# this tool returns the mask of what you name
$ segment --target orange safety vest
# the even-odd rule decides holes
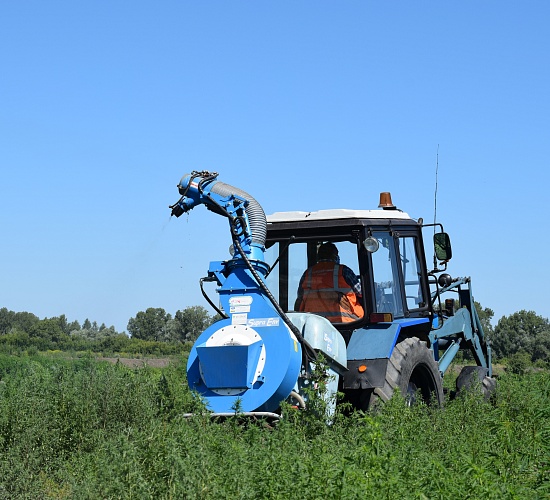
[[[300,311],[309,312],[326,317],[330,321],[334,323],[352,322],[364,316],[363,307],[358,303],[356,294],[343,277],[343,267],[333,262],[319,262],[308,269],[302,283],[303,295],[302,301],[299,307]]]

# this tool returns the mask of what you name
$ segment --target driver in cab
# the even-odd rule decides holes
[[[318,262],[307,269],[302,276],[298,289],[298,294],[295,304],[296,311],[313,313],[324,317],[333,323],[343,323],[355,321],[363,317],[364,313],[361,303],[362,295],[361,282],[352,270],[339,262],[339,255],[337,247],[331,241],[321,245],[318,250]]]

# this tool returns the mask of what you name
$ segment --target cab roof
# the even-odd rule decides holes
[[[267,223],[292,222],[303,222],[315,220],[320,221],[336,220],[355,219],[375,219],[412,220],[408,214],[398,209],[372,210],[333,209],[309,212],[301,211],[281,212],[277,212],[267,216]]]

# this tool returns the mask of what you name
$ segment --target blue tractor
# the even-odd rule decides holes
[[[217,180],[217,173],[195,171],[183,177],[178,185],[181,197],[171,208],[176,218],[202,203],[211,211],[227,218],[233,243],[231,259],[212,262],[203,282],[216,282],[219,299],[216,304],[203,290],[203,295],[222,318],[204,331],[192,347],[187,368],[188,386],[200,395],[214,415],[231,415],[238,409],[241,414],[278,418],[283,400],[302,408],[308,405],[308,389],[314,381],[312,375],[321,353],[328,381],[325,394],[329,413],[334,411],[338,391],[357,409],[367,410],[379,401],[388,401],[397,390],[412,404],[419,398],[429,404],[443,404],[442,377],[460,350],[470,351],[477,365],[464,368],[457,380],[457,390],[477,383],[489,398],[494,388],[491,363],[491,350],[475,307],[469,278],[453,278],[445,271],[452,254],[449,238],[440,224],[425,224],[393,206],[390,193],[381,193],[378,210],[323,210],[315,212],[279,212],[267,217],[259,203],[246,192]],[[433,231],[434,252],[433,269],[428,268],[424,252],[423,228]],[[337,253],[336,264],[327,264],[326,248]],[[328,285],[320,283],[319,276],[328,277]],[[350,274],[354,285],[346,284]],[[352,311],[348,299],[353,301]]]

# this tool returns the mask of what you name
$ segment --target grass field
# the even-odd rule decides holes
[[[499,380],[496,404],[487,403],[473,395],[446,403],[444,410],[418,406],[410,409],[397,397],[375,414],[339,415],[331,426],[310,412],[286,411],[283,420],[274,426],[249,422],[244,424],[236,418],[214,423],[207,417],[182,418],[181,414],[201,410],[185,385],[185,366],[178,360],[164,368],[133,368],[87,358],[74,360],[40,356],[0,356],[0,498],[238,498],[249,499],[302,498],[475,499],[523,499],[550,498],[550,373],[544,370],[519,376],[504,374]]]

